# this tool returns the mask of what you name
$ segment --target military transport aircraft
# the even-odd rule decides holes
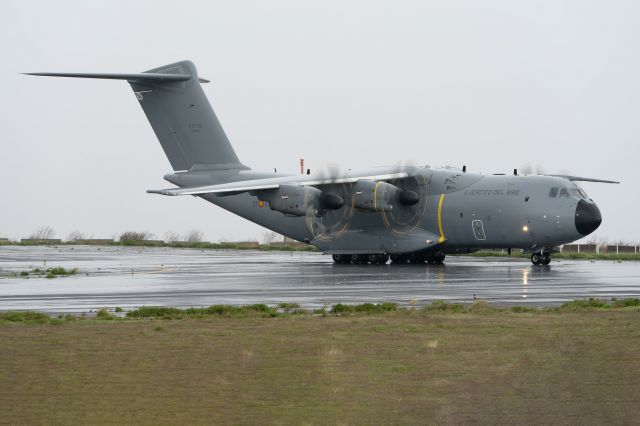
[[[516,170],[510,175],[485,175],[451,167],[435,168],[405,165],[339,173],[335,170],[303,175],[292,175],[255,171],[240,162],[199,84],[208,81],[200,78],[192,61],[182,61],[140,73],[131,74],[33,73],[29,75],[127,80],[131,86],[174,170],[163,177],[178,187],[147,192],[171,196],[186,195],[197,196],[271,230],[314,246],[331,255],[336,263],[384,264],[390,259],[395,263],[442,263],[447,253],[469,253],[484,248],[519,248],[530,252],[533,265],[549,264],[554,248],[592,233],[601,224],[601,215],[597,206],[575,182],[580,181],[614,183],[618,182],[564,175],[519,175]]]

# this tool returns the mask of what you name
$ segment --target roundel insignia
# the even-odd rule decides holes
[[[263,208],[265,204],[265,202],[261,200],[258,201],[258,206],[259,208]]]

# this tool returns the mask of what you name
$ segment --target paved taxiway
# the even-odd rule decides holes
[[[532,266],[528,260],[466,257],[448,257],[444,265],[389,265],[382,266],[334,265],[329,257],[317,253],[201,250],[192,249],[76,246],[44,247],[1,246],[0,251],[0,310],[38,310],[46,312],[83,312],[102,307],[121,307],[125,309],[145,305],[161,305],[182,307],[218,304],[238,304],[294,302],[306,307],[318,307],[326,304],[392,301],[405,305],[414,304],[421,305],[436,300],[470,302],[476,298],[502,304],[551,305],[578,298],[640,297],[640,262],[586,261],[554,260],[549,267]],[[79,268],[78,275],[53,279],[9,277],[11,273],[58,266],[69,269]]]

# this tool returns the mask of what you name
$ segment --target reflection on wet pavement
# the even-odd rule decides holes
[[[2,246],[0,250],[0,310],[38,310],[48,312],[82,312],[102,307],[132,308],[143,305],[188,307],[218,304],[238,304],[294,302],[306,307],[317,307],[330,304],[393,301],[405,305],[422,305],[435,300],[470,302],[475,298],[503,304],[551,305],[578,298],[640,297],[640,262],[586,261],[554,261],[548,266],[532,266],[528,260],[466,257],[448,257],[444,265],[386,265],[382,266],[334,265],[329,257],[317,253],[201,250],[191,249],[77,246],[39,247]],[[75,276],[51,279],[36,277],[9,277],[13,274],[44,267],[78,268],[80,272]]]

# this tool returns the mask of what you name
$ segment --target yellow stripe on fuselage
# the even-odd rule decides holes
[[[442,218],[442,208],[445,195],[446,194],[442,193],[440,198],[438,206],[438,226],[440,234],[439,240],[439,244],[445,241],[445,236],[443,231]]]
[[[379,182],[381,181],[377,182],[374,188],[374,210],[377,210],[377,189],[381,182]]]

